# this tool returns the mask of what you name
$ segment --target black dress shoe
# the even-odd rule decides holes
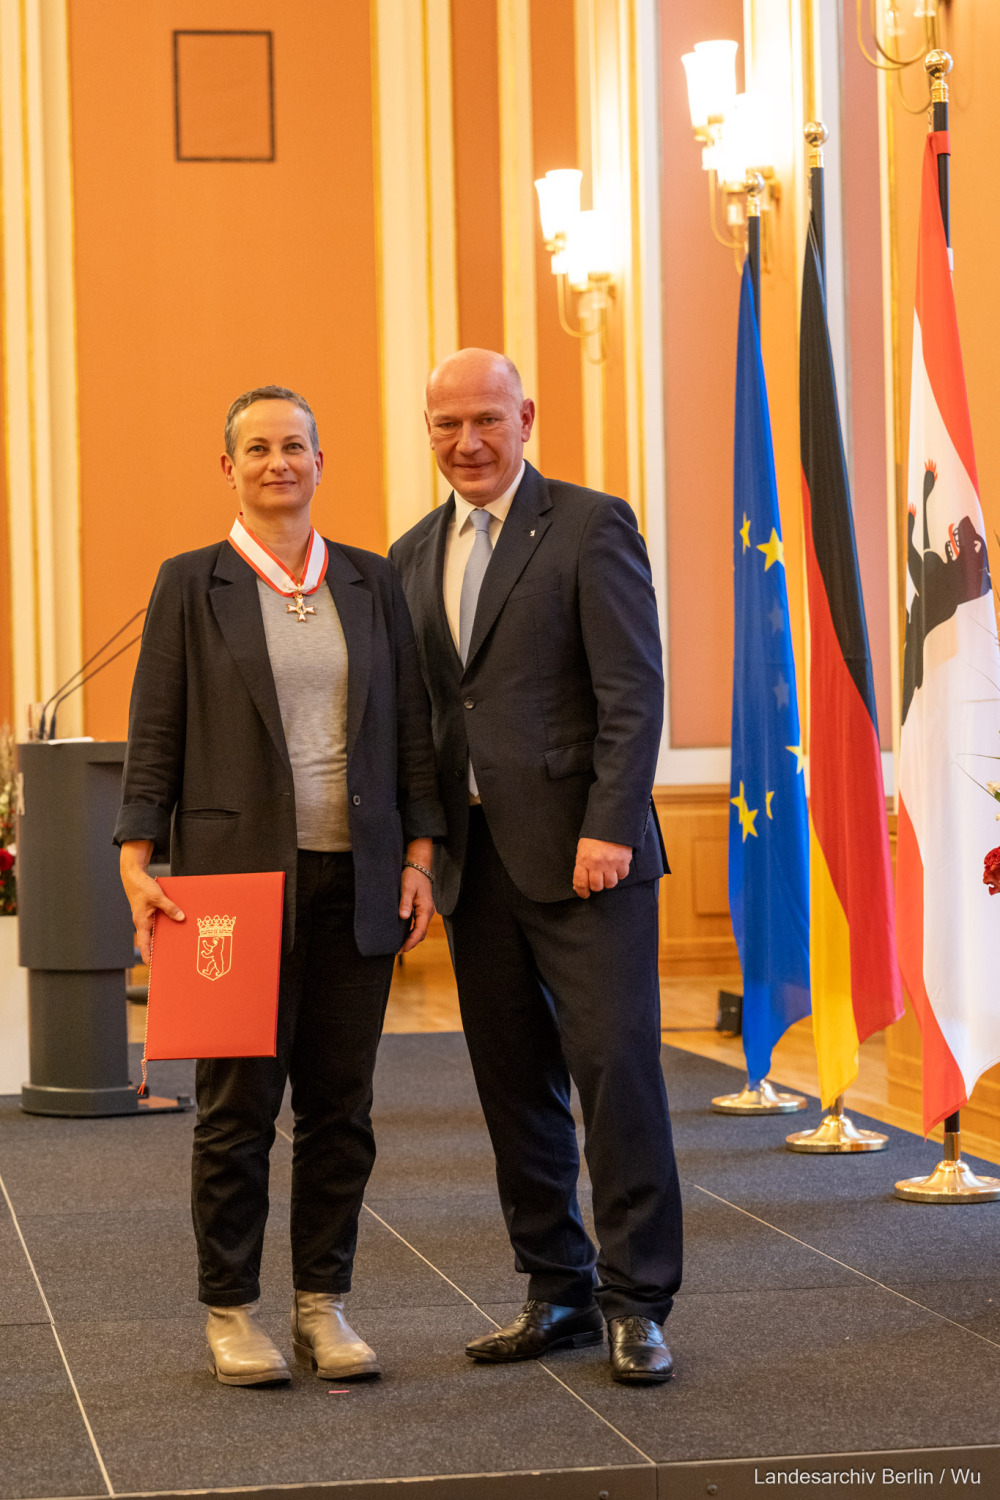
[[[599,1343],[603,1340],[603,1320],[596,1304],[582,1310],[530,1299],[512,1324],[468,1343],[465,1353],[477,1361],[500,1363],[536,1358],[554,1349],[578,1347]]]
[[[616,1382],[641,1384],[661,1382],[671,1378],[673,1371],[673,1360],[663,1336],[662,1328],[652,1320],[642,1316],[633,1315],[610,1320],[608,1327],[612,1376]]]

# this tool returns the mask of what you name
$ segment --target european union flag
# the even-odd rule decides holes
[[[788,1026],[810,1012],[809,837],[802,748],[769,412],[748,261],[743,267],[738,336],[734,459],[734,592],[735,628],[729,852],[729,893],[731,916],[743,973],[743,1038],[750,1082],[756,1085],[769,1071],[773,1047]]]

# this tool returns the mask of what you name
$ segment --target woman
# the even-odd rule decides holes
[[[267,1211],[268,1156],[287,1078],[295,1117],[290,1218],[294,1282],[292,1333],[296,1356],[327,1380],[380,1374],[375,1353],[354,1333],[344,1315],[363,1193],[376,1154],[370,1120],[373,1068],[396,954],[421,942],[432,914],[431,840],[446,827],[437,796],[428,710],[406,605],[388,562],[374,554],[324,541],[312,528],[309,508],[324,465],[313,413],[301,395],[274,385],[251,391],[235,400],[226,419],[223,471],[241,512],[227,540],[164,562],[151,597],[133,689],[122,803],[115,834],[140,949],[147,962],[153,912],[181,922],[183,915],[146,873],[154,848],[168,846],[174,875],[284,869],[286,880],[276,1057],[203,1060],[197,1064],[198,1117],[194,1139],[192,1207],[213,1371],[223,1384],[259,1384],[290,1379],[284,1358],[258,1323],[260,1259]]]

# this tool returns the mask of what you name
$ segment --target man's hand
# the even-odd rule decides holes
[[[137,942],[144,964],[149,965],[153,917],[156,910],[160,910],[175,921],[184,921],[184,914],[166,895],[158,884],[146,872],[154,848],[150,841],[133,840],[122,843],[120,854],[120,875],[130,905]]]
[[[592,892],[613,888],[628,875],[633,853],[632,847],[588,838],[580,838],[578,842],[575,868],[573,874],[573,887],[576,895],[586,900]]]
[[[403,869],[401,877],[399,914],[402,919],[412,921],[412,928],[400,952],[407,953],[417,946],[424,938],[435,911],[431,880],[424,874],[408,865]],[[433,844],[431,839],[419,839],[411,842],[407,848],[406,859],[429,869],[431,867]]]

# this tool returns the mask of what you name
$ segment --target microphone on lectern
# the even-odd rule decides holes
[[[146,613],[146,606],[139,610],[121,627],[51,695],[42,707],[38,729],[38,740],[50,740],[55,738],[56,713],[60,704],[131,646],[141,639],[141,632],[131,639],[92,671],[86,669],[99,659],[113,642],[138,619]],[[52,710],[48,723],[45,716],[51,706]]]

